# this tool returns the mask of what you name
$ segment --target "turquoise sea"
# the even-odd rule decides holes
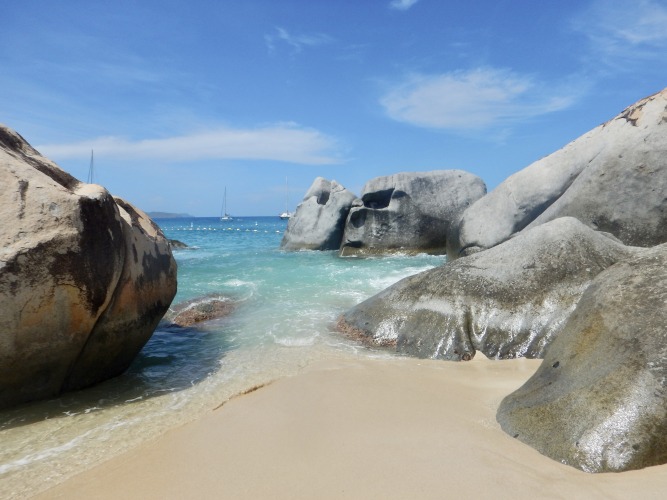
[[[216,407],[234,395],[277,378],[297,373],[312,363],[353,356],[390,356],[387,352],[367,349],[335,333],[333,325],[342,312],[399,280],[443,263],[443,257],[421,255],[374,258],[339,258],[336,252],[282,252],[279,247],[287,222],[275,217],[244,217],[222,222],[217,218],[156,219],[168,238],[184,242],[189,248],[173,251],[178,264],[178,292],[173,304],[215,296],[231,301],[236,307],[229,316],[190,328],[175,327],[163,321],[126,374],[87,390],[71,393],[55,400],[26,405],[0,413],[0,498],[23,498],[188,421]]]

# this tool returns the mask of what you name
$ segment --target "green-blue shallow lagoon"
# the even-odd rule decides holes
[[[126,374],[87,390],[67,394],[55,400],[35,403],[0,412],[0,498],[21,498],[192,419],[213,408],[240,392],[283,376],[294,374],[315,362],[353,356],[385,356],[389,353],[366,349],[334,332],[333,325],[342,312],[399,280],[442,263],[444,258],[424,255],[359,259],[338,257],[336,252],[282,252],[279,247],[287,222],[275,217],[244,217],[222,222],[217,218],[185,218],[156,220],[168,238],[183,242],[189,247],[173,251],[178,264],[178,293],[173,304],[219,296],[235,305],[231,315],[185,329],[163,321]]]

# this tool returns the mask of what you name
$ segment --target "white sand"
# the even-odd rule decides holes
[[[172,431],[162,437],[81,474],[45,492],[40,498],[93,499],[257,499],[305,498],[404,499],[453,498],[665,498],[667,494],[667,466],[617,474],[590,475],[555,462],[503,433],[494,418],[500,400],[523,383],[541,363],[535,360],[491,361],[477,359],[466,364],[408,359],[350,361],[318,367],[295,377],[284,379],[234,399],[199,420]]]

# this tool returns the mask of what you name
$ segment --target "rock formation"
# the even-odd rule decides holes
[[[148,339],[176,293],[176,266],[167,241],[159,229],[145,214],[124,201],[113,197],[101,186],[81,183],[42,156],[14,131],[0,125],[0,244],[0,408],[27,401],[55,396],[65,390],[81,388],[122,373]]]
[[[440,170],[442,171],[402,173],[373,179],[365,185],[360,199],[352,207],[346,224],[340,256],[372,255],[396,252],[445,254],[447,242],[456,227],[464,210],[486,193],[486,186],[478,176],[459,170]]]
[[[399,352],[416,356],[452,360],[470,360],[478,349],[489,358],[542,357],[548,345],[556,337],[584,291],[596,275],[614,263],[633,254],[636,250],[625,246],[604,234],[592,230],[574,218],[561,218],[527,231],[496,247],[407,278],[344,313],[338,327],[344,332],[355,335],[370,344],[395,346]]]
[[[165,315],[164,319],[172,323],[182,327],[189,327],[204,322],[225,317],[232,313],[238,305],[238,302],[226,297],[218,295],[210,295],[190,300],[173,306]]]
[[[341,243],[345,222],[352,204],[356,196],[335,181],[330,181],[321,177],[317,177],[298,206],[295,213],[290,219],[281,243],[281,248],[288,250],[339,250]]]
[[[466,211],[460,224],[458,240],[450,240],[449,254],[454,257],[492,247],[506,240],[519,231],[564,216],[574,216],[593,229],[610,232],[627,245],[650,247],[667,241],[667,124],[667,88],[659,93],[639,101],[605,124],[601,125],[559,150],[511,176],[485,197],[479,200]]]
[[[169,239],[168,241],[172,249],[184,249],[189,248],[189,246],[183,242],[180,241],[175,239]]]
[[[620,262],[598,275],[585,293],[560,334],[550,347],[540,368],[522,387],[504,399],[497,413],[498,421],[506,432],[556,460],[589,472],[623,471],[667,463],[667,244],[643,251],[634,258]]]
[[[338,329],[372,345],[390,346],[409,355],[454,360],[471,359],[478,350],[490,358],[545,357],[540,369],[524,386],[503,400],[496,417],[505,431],[551,458],[589,472],[623,471],[667,463],[667,182],[667,89],[627,108],[622,114],[514,175],[489,194],[475,202],[447,232],[448,264],[407,278],[346,312],[339,320]],[[372,237],[348,235],[347,230],[357,209],[353,207],[347,224],[344,245],[383,236],[401,225],[371,215]],[[381,186],[372,189],[384,196],[382,206],[388,206],[394,191]],[[377,199],[361,197],[369,213]],[[362,215],[356,229],[364,226],[369,215]]]

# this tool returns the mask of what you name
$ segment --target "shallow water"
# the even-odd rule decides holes
[[[157,220],[167,237],[187,243],[188,248],[174,251],[178,266],[178,293],[173,304],[213,295],[232,301],[237,305],[231,315],[191,328],[182,328],[162,323],[126,374],[87,390],[71,393],[55,400],[27,405],[0,413],[0,498],[24,498],[135,445],[159,435],[168,429],[191,420],[244,390],[299,371],[310,364],[325,360],[355,356],[385,356],[390,354],[366,349],[334,332],[332,325],[343,311],[401,279],[440,264],[444,258],[423,255],[362,259],[340,259],[335,252],[281,252],[278,247],[287,223],[275,217],[248,217],[222,222],[215,218],[173,219]]]

